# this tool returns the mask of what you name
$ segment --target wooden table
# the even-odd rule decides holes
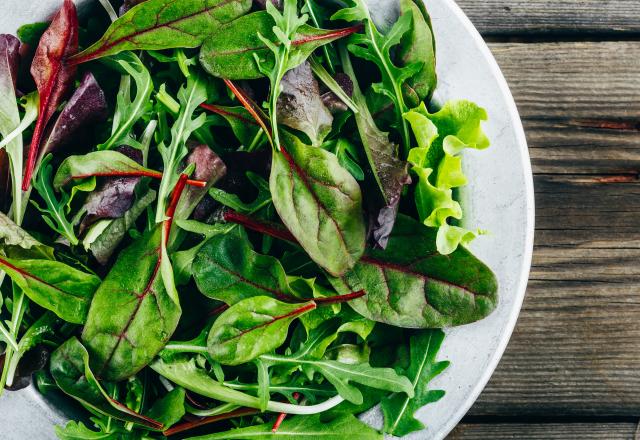
[[[533,263],[528,291],[515,333],[494,376],[471,411],[450,437],[456,439],[640,439],[637,429],[640,408],[640,0],[459,0],[460,5],[487,39],[511,87],[522,116],[529,143],[536,188],[536,237]]]

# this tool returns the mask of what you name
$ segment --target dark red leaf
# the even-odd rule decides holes
[[[329,110],[333,114],[341,113],[348,110],[347,106],[336,94],[331,91],[324,92],[321,97],[323,103]],[[343,91],[350,97],[353,95],[353,83],[348,75],[341,72],[335,74],[334,78]]]
[[[11,199],[9,195],[11,189],[11,185],[9,161],[6,151],[3,148],[0,152],[0,211],[7,213]]]
[[[76,8],[72,0],[64,0],[63,6],[57,13],[47,31],[43,34],[35,54],[31,69],[31,73],[36,84],[40,97],[40,110],[31,144],[22,187],[24,191],[28,190],[41,143],[47,124],[58,106],[67,95],[75,77],[76,67],[66,65],[66,58],[76,53],[78,49],[78,21]]]
[[[0,61],[1,69],[0,75],[7,75],[11,78],[14,88],[16,87],[17,77],[20,60],[20,40],[12,35],[4,34],[0,34],[0,57],[3,61]]]
[[[90,124],[102,121],[107,118],[107,102],[103,91],[91,73],[87,72],[83,77],[81,83],[69,100],[64,109],[60,114],[52,128],[49,131],[46,142],[40,152],[41,157],[63,145],[68,144],[78,133],[83,128]]]

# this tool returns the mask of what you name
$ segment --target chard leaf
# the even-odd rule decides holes
[[[234,429],[229,431],[189,438],[189,440],[221,440],[244,439],[260,440],[275,439],[294,439],[307,438],[317,440],[382,440],[382,435],[375,430],[359,420],[355,416],[343,414],[330,421],[322,420],[320,415],[299,416],[286,419],[275,432],[273,428],[273,423]]]
[[[412,170],[419,178],[415,193],[416,206],[421,220],[428,226],[438,228],[437,247],[440,253],[447,255],[454,251],[459,245],[466,245],[482,231],[476,233],[448,223],[449,218],[460,220],[463,214],[461,206],[453,197],[453,189],[466,185],[467,181],[462,169],[462,159],[460,154],[465,148],[484,149],[489,146],[489,142],[481,127],[481,122],[487,119],[486,111],[475,104],[467,101],[453,101],[447,103],[438,113],[430,114],[424,105],[407,113],[405,117],[410,123],[418,141],[418,147],[411,150],[409,154],[409,161],[413,166]]]
[[[416,411],[428,404],[438,401],[444,396],[445,392],[441,390],[429,390],[429,382],[449,366],[449,361],[436,362],[436,357],[444,338],[444,332],[438,329],[422,331],[411,337],[410,342],[410,363],[406,373],[412,383],[415,394],[413,398],[400,394],[393,394],[382,399],[381,405],[385,420],[384,429],[386,433],[401,437],[413,432],[425,429],[424,424],[414,417]]]
[[[44,308],[53,312],[65,321],[77,324],[81,324],[85,322],[92,296],[100,283],[100,279],[94,275],[85,273],[60,262],[44,259],[15,259],[0,257],[0,267],[24,292],[34,302]]]
[[[31,67],[31,73],[38,90],[40,102],[39,113],[31,143],[22,186],[23,191],[27,191],[30,186],[32,177],[47,124],[60,104],[66,96],[72,86],[77,69],[66,62],[67,58],[78,51],[78,19],[76,9],[72,0],[64,0],[63,5],[53,19],[50,26],[44,33],[36,50]]]
[[[194,48],[200,46],[205,38],[215,33],[221,25],[232,21],[248,12],[251,6],[251,0],[184,0],[177,3],[173,0],[147,0],[133,7],[111,25],[100,40],[82,52],[71,58],[71,62],[77,64],[126,51],[141,50],[159,50],[173,48]]]
[[[20,57],[19,53],[20,41],[11,35],[1,34],[0,39],[0,134],[4,139],[11,134],[20,124],[20,116],[16,98],[16,83]],[[22,215],[22,203],[21,180],[23,168],[23,144],[21,136],[16,136],[6,147],[6,153],[8,157],[13,192],[14,218],[17,223],[21,223]]]
[[[111,270],[95,293],[82,335],[83,340],[91,356],[92,364],[99,376],[109,380],[118,381],[131,376],[148,364],[164,346],[176,329],[181,313],[180,305],[176,301],[178,292],[167,292],[160,269],[162,258],[161,247],[163,224],[159,224],[154,229],[137,240],[120,254]]]
[[[238,365],[249,362],[263,354],[274,350],[285,342],[290,323],[301,315],[316,308],[316,304],[312,302],[297,304],[284,303],[268,297],[260,296],[245,299],[232,306],[221,315],[214,323],[210,331],[207,342],[209,355],[216,361],[224,365]]]
[[[200,62],[205,70],[213,76],[234,80],[245,79],[256,79],[265,76],[256,61],[257,59],[264,70],[270,70],[274,68],[275,62],[275,56],[261,36],[274,45],[280,44],[278,38],[273,30],[275,22],[271,15],[265,11],[258,11],[244,16],[220,28],[218,32],[205,41],[200,51]],[[298,66],[310,56],[315,49],[355,32],[359,28],[350,28],[334,30],[320,29],[304,24],[298,28],[291,41],[291,45],[288,69]]]
[[[311,141],[313,146],[319,146],[331,130],[333,117],[322,101],[320,94],[319,87],[308,62],[304,62],[298,66],[288,71],[284,76],[281,82],[282,90],[277,104],[278,120],[282,124],[305,133]]]
[[[274,152],[270,183],[274,206],[283,222],[314,261],[333,275],[341,275],[354,266],[364,251],[366,234],[362,211],[362,195],[357,181],[340,165],[336,156],[322,149],[306,146],[293,136],[286,136],[286,149]]]
[[[152,429],[162,429],[162,423],[144,416],[133,411],[109,396],[94,375],[89,365],[89,356],[87,351],[77,338],[73,337],[58,348],[52,355],[50,366],[51,373],[58,387],[66,394],[77,400],[85,406],[101,414],[121,420],[136,423]]]
[[[371,224],[370,229],[374,245],[382,249],[386,247],[390,235],[394,226],[404,185],[412,183],[408,173],[408,163],[399,158],[398,146],[390,141],[388,133],[382,132],[377,126],[367,106],[366,100],[360,89],[356,76],[348,56],[343,50],[341,54],[344,70],[349,76],[353,84],[353,99],[359,110],[355,117],[358,130],[370,168],[370,174],[375,182],[378,192],[378,197],[372,201]]]
[[[137,148],[141,148],[140,144],[131,137],[130,133],[137,121],[150,110],[150,97],[153,90],[153,83],[150,73],[139,58],[132,52],[125,52],[113,58],[115,65],[125,73],[121,80],[113,121],[112,132],[110,138],[98,146],[98,150],[108,150],[123,145],[127,145]],[[131,78],[135,83],[136,96],[131,99]]]
[[[431,328],[448,327],[466,324],[482,319],[491,313],[497,305],[497,281],[490,269],[462,247],[449,255],[441,255],[436,248],[436,231],[404,215],[399,215],[386,250],[369,250],[350,272],[341,277],[329,280],[340,294],[364,289],[368,294],[349,303],[351,307],[366,318],[398,327],[411,328]]]
[[[34,238],[26,231],[16,224],[8,217],[4,214],[0,212],[0,253],[13,258],[24,259],[54,259],[53,250],[51,247],[44,245]]]
[[[233,305],[245,299],[257,296],[267,296],[283,300],[290,300],[295,298],[287,281],[287,276],[280,262],[274,257],[259,254],[254,252],[243,228],[236,227],[231,232],[212,237],[199,251],[192,265],[193,276],[200,291],[208,297]]]

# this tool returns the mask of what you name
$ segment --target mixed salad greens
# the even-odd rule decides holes
[[[429,16],[421,0],[400,0],[401,16],[388,28],[376,23],[365,0],[103,0],[87,5],[80,22],[73,0],[61,0],[62,6],[50,22],[22,26],[17,37],[0,34],[0,348],[0,389],[17,390],[33,382],[44,395],[65,394],[76,402],[79,420],[55,429],[60,439],[151,439],[166,436],[205,439],[379,439],[383,434],[355,417],[380,402],[384,418],[383,432],[400,436],[424,428],[413,413],[445,395],[428,385],[449,363],[435,360],[447,327],[471,323],[490,314],[498,302],[494,274],[465,247],[478,233],[459,226],[463,211],[455,195],[467,181],[461,165],[463,149],[486,149],[490,144],[481,127],[487,112],[469,101],[451,101],[436,109],[430,99],[436,86],[435,45]]]

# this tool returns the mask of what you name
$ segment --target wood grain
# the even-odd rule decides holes
[[[580,38],[587,38],[605,34],[611,35],[640,34],[640,3],[636,0],[484,0],[457,0],[459,4],[479,30],[486,35],[519,35],[528,34],[540,37],[546,34],[559,35],[573,35]]]
[[[491,46],[512,88],[526,127],[535,174],[537,222],[537,234],[530,285],[517,328],[498,369],[470,414],[549,417],[640,416],[640,179],[640,131],[635,124],[640,123],[640,44],[633,42],[609,43],[500,44]],[[483,438],[471,433],[469,438]]]
[[[592,440],[635,440],[636,425],[632,423],[608,423],[604,424],[588,423],[577,423],[573,424],[461,424],[449,435],[448,440],[504,440],[511,439],[546,440],[564,440],[569,439]]]

